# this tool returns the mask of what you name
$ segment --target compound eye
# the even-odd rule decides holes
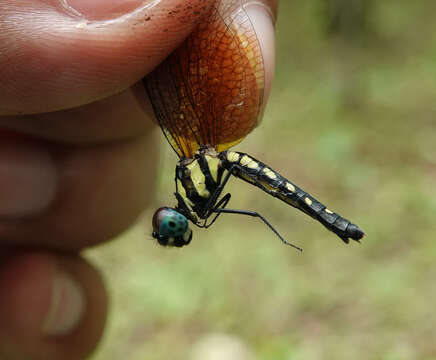
[[[166,207],[160,207],[155,213],[152,220],[153,228],[153,234],[157,233],[156,234],[159,238],[171,237],[178,237],[184,235],[188,228],[188,222],[187,218],[176,210],[172,208]]]

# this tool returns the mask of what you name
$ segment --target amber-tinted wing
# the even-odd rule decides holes
[[[153,106],[155,115],[166,137],[180,158],[191,158],[201,145],[211,145],[218,151],[222,151],[241,141],[257,124],[261,116],[261,107],[263,99],[264,79],[264,65],[258,40],[249,17],[243,8],[240,0],[225,1],[213,8],[209,16],[204,17],[195,30],[177,50],[143,80]]]

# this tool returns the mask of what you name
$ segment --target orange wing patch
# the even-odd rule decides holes
[[[156,117],[166,137],[180,158],[192,158],[198,148],[203,145],[211,145],[218,151],[223,151],[241,141],[258,123],[263,100],[264,78],[264,66],[259,43],[249,17],[243,8],[240,0],[225,1],[202,20],[194,31],[177,50],[143,80],[153,106]]]

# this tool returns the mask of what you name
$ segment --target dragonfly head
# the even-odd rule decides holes
[[[170,246],[181,247],[190,243],[192,236],[192,231],[189,226],[187,218],[174,208],[166,207],[158,208],[154,214],[152,222],[153,226],[153,231],[152,235],[158,242],[161,246]]]

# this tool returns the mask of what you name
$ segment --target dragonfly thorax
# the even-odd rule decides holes
[[[217,195],[217,190],[221,183],[225,169],[221,165],[221,161],[217,152],[212,147],[204,147],[197,151],[194,158],[190,159],[183,159],[176,165],[176,192],[183,199],[179,199],[179,207],[186,206],[192,215],[196,214],[199,218],[204,219],[208,210],[216,200],[212,197]],[[184,204],[180,204],[180,200],[183,200]]]

